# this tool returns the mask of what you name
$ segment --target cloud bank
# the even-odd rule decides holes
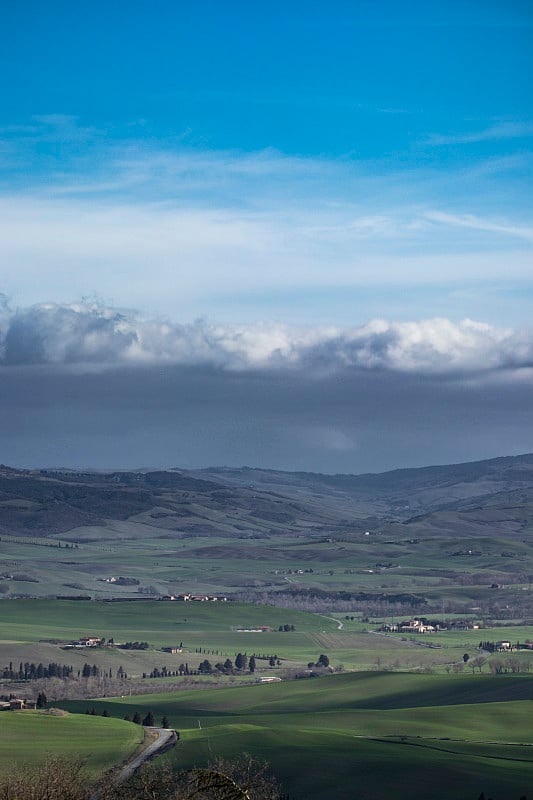
[[[408,322],[394,322],[377,319],[356,327],[292,327],[280,324],[242,325],[217,324],[202,320],[189,324],[147,319],[135,312],[107,307],[95,302],[68,304],[43,303],[13,312],[5,301],[0,321],[0,362],[3,366],[42,365],[83,368],[141,367],[163,365],[186,366],[209,366],[228,371],[251,370],[298,370],[333,373],[356,369],[417,373],[428,375],[487,373],[497,370],[529,370],[533,365],[533,331],[514,331],[467,319],[460,322],[439,318]]]
[[[201,320],[188,324],[148,318],[131,311],[86,301],[74,304],[46,303],[12,311],[6,301],[0,307],[0,461],[18,466],[59,466],[104,468],[197,467],[215,464],[338,472],[378,471],[400,466],[463,461],[533,450],[532,432],[533,332],[515,331],[468,320],[457,323],[441,318],[404,323],[376,320],[354,327],[292,327],[280,324],[226,325]]]

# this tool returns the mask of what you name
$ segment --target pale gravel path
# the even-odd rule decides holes
[[[136,755],[118,771],[118,782],[122,783],[129,779],[145,762],[161,754],[176,745],[177,739],[176,731],[162,728],[146,728],[147,731],[154,732],[158,737],[141,752]]]

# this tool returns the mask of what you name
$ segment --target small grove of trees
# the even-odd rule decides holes
[[[83,666],[81,673],[81,677],[88,678],[92,676],[99,677],[101,673],[100,669],[97,665],[93,664],[92,666],[87,663]]]
[[[101,668],[94,664],[85,663],[80,673],[78,670],[78,677],[86,678],[95,677],[107,677],[112,678],[112,671],[110,668],[108,673],[107,670]],[[117,679],[121,680],[127,678],[127,674],[122,666],[118,667],[116,674]]]
[[[329,667],[330,663],[328,656],[324,654],[321,654],[316,662],[308,662],[308,669],[318,668],[325,669]]]
[[[281,632],[292,632],[296,630],[295,626],[293,624],[289,625],[290,624],[286,624],[282,625],[279,625],[278,631]]]
[[[255,670],[256,666],[256,659],[253,654],[249,659],[246,654],[237,653],[234,664],[229,658],[224,662],[217,662],[213,667],[210,661],[206,659],[199,664],[198,671],[201,674],[210,674],[216,671],[232,675],[235,671],[244,672],[247,668],[252,674]]]
[[[169,677],[188,676],[195,673],[195,671],[190,669],[188,663],[181,663],[177,670],[170,670],[165,666],[160,668],[156,667],[149,673],[143,672],[142,678],[159,678],[163,677],[165,678]]]
[[[518,658],[491,658],[488,662],[489,671],[493,674],[501,674],[510,672],[514,673],[527,672],[531,669],[531,661],[523,661]]]
[[[124,586],[137,586],[141,583],[138,579],[129,577],[119,576],[114,581],[115,585]]]

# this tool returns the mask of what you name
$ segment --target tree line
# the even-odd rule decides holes
[[[156,718],[151,710],[143,717],[139,711],[136,711],[133,715],[127,714],[122,718],[126,721],[144,726],[153,727],[156,725]],[[169,722],[168,717],[165,715],[161,718],[160,727],[165,728],[169,728]],[[95,716],[99,716],[96,710],[93,706],[91,709],[87,708],[85,712],[86,715]],[[104,708],[102,712],[101,716],[105,718],[109,718],[113,716],[107,708]]]
[[[8,680],[16,680],[20,681],[37,680],[44,678],[68,678],[72,676],[74,671],[72,666],[54,662],[50,662],[47,666],[41,663],[36,664],[33,662],[20,662],[18,669],[14,668],[13,662],[10,662],[9,667],[5,667],[2,672],[2,678]]]
[[[200,663],[196,669],[190,669],[188,663],[181,663],[176,670],[170,670],[165,666],[159,668],[155,668],[149,673],[143,672],[142,678],[161,678],[215,674],[233,675],[248,672],[252,674],[256,671],[258,659],[267,660],[270,667],[280,666],[281,662],[277,655],[269,656],[258,656],[254,653],[249,657],[245,654],[239,652],[236,655],[234,663],[229,657],[224,661],[219,661],[212,665],[211,660],[205,659]]]

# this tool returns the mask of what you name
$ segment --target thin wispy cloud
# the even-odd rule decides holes
[[[533,225],[530,227],[519,226],[500,221],[480,218],[471,214],[461,215],[451,214],[438,211],[429,211],[425,213],[425,217],[431,221],[452,227],[476,230],[505,235],[533,242]]]
[[[392,169],[383,161],[286,155],[273,148],[249,152],[187,147],[182,141],[153,145],[141,140],[107,140],[105,135],[69,117],[53,116],[33,120],[31,137],[4,134],[5,145],[13,149],[9,184],[0,185],[0,234],[3,242],[0,265],[5,276],[4,290],[19,303],[37,303],[39,276],[46,272],[45,299],[67,301],[96,291],[151,313],[172,313],[172,301],[180,314],[187,305],[192,315],[212,314],[211,294],[222,301],[230,295],[308,287],[376,286],[376,307],[381,286],[398,283],[426,285],[457,280],[527,280],[531,275],[524,252],[531,245],[530,227],[523,223],[525,209],[509,203],[495,216],[492,206],[492,182],[500,180],[501,172],[481,165],[444,172],[424,163],[411,170]],[[62,159],[40,156],[33,139],[55,137]],[[278,319],[285,309],[274,307],[261,313]],[[221,314],[239,313],[239,308],[226,309],[221,301]],[[465,214],[465,191],[472,196]],[[456,232],[452,241],[447,232],[451,226]],[[309,322],[317,311],[309,308]],[[495,307],[487,311],[492,319]]]
[[[432,146],[440,146],[464,144],[472,144],[509,139],[516,139],[529,138],[533,137],[533,122],[527,122],[505,121],[493,125],[485,129],[464,133],[441,134],[439,133],[433,134],[427,138],[425,143]]]

